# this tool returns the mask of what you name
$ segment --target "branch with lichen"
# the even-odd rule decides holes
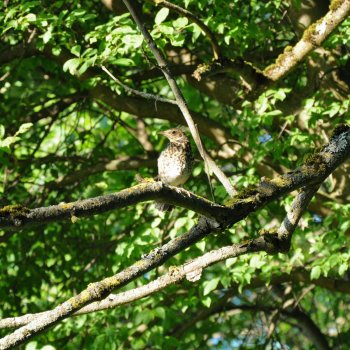
[[[139,300],[163,289],[172,284],[178,283],[193,272],[199,271],[200,268],[204,269],[209,261],[204,261],[204,265],[198,265],[204,257],[204,255],[178,267],[175,266],[170,268],[166,274],[147,284],[128,291],[117,294],[111,294],[106,298],[100,301],[94,302],[84,307],[71,316],[76,316],[111,309]],[[311,280],[309,271],[305,269],[298,267],[289,272],[283,272],[276,276],[272,276],[269,282],[270,285],[278,285],[282,283],[289,282],[312,284],[328,290],[343,293],[350,294],[350,284],[344,279],[337,279],[329,277],[321,276],[317,279]],[[32,314],[26,314],[21,316],[5,318],[0,320],[0,329],[13,328],[17,328],[26,325],[39,317],[51,311],[49,311]],[[256,276],[247,286],[251,289],[258,288],[266,285],[267,281]],[[236,294],[238,286],[234,285],[230,287],[228,296]],[[208,253],[211,256],[215,256],[214,252],[224,252],[230,247],[223,247],[219,249]],[[213,261],[214,264],[220,261]]]
[[[112,194],[66,203],[33,209],[25,208],[19,205],[10,205],[0,209],[0,229],[19,229],[37,225],[41,225],[56,221],[89,216],[121,208],[150,200],[164,201],[168,203],[186,208],[213,219],[222,227],[230,226],[277,198],[302,187],[316,185],[320,183],[350,156],[350,127],[346,125],[341,125],[336,128],[330,141],[321,151],[309,156],[302,166],[286,174],[270,179],[263,178],[258,184],[245,189],[229,200],[223,205],[217,204],[184,189],[169,186],[157,181],[145,182]]]
[[[278,80],[284,76],[299,64],[301,60],[314,49],[322,44],[322,43],[334,30],[339,24],[343,22],[350,12],[350,0],[333,0],[331,2],[329,10],[325,16],[317,21],[304,31],[303,37],[301,39],[295,46],[287,46],[282,54],[277,58],[276,62],[265,68],[263,72],[266,77],[274,81]]]
[[[0,339],[0,349],[8,349],[26,342],[38,333],[44,331],[60,321],[67,318],[85,306],[95,301],[101,300],[105,298],[114,290],[119,289],[154,268],[161,265],[173,256],[187,248],[218,228],[217,223],[202,216],[196,225],[187,233],[174,239],[144,256],[137,262],[118,273],[101,281],[95,283],[91,283],[88,287],[77,295],[64,302],[49,312],[45,313],[28,324],[18,329],[12,333]]]
[[[50,311],[43,314],[28,324],[18,329],[0,340],[0,349],[7,349],[20,344],[30,339],[36,334],[49,328],[58,322],[70,316],[87,305],[105,298],[114,290],[122,287],[151,270],[163,264],[172,257],[215,231],[222,230],[227,226],[231,226],[262,206],[281,195],[306,185],[310,185],[310,189],[304,189],[294,201],[291,208],[291,213],[282,224],[276,235],[272,233],[263,234],[257,238],[241,244],[228,247],[214,254],[215,258],[206,260],[211,262],[206,266],[231,256],[236,256],[252,252],[264,251],[271,254],[290,250],[284,243],[285,239],[289,240],[303,211],[311,199],[318,186],[333,170],[350,156],[350,127],[346,125],[340,125],[335,131],[329,143],[318,153],[310,157],[305,165],[292,172],[269,181],[264,180],[255,188],[237,196],[233,201],[224,216],[215,221],[201,216],[196,225],[187,233],[172,240],[143,257],[138,261],[124,270],[112,276],[91,284],[83,291]],[[201,267],[193,265],[193,271],[198,271]],[[27,215],[27,210],[23,210],[22,215]]]
[[[293,47],[287,46],[282,54],[277,59],[275,63],[265,68],[263,74],[268,78],[274,81],[278,80],[284,76],[300,63],[301,60],[314,49],[322,44],[322,43],[336,28],[340,24],[347,18],[350,13],[350,0],[333,0],[331,2],[329,12],[322,18],[317,21],[304,31],[304,33],[300,41]]]
[[[217,228],[216,224],[201,217],[198,224],[186,234],[171,241],[160,248],[156,249],[136,263],[118,274],[91,285],[84,291],[52,310],[34,315],[28,315],[15,319],[7,319],[0,321],[0,328],[24,325],[20,329],[0,340],[0,347],[4,349],[26,341],[40,331],[49,327],[58,321],[71,315],[76,315],[93,312],[115,307],[119,305],[131,302],[151,294],[162,289],[171,284],[177,283],[185,278],[193,282],[199,280],[203,269],[226,259],[253,252],[264,251],[271,254],[279,252],[286,252],[284,246],[278,242],[279,238],[271,240],[269,235],[264,235],[243,244],[236,244],[211,251],[181,266],[170,268],[168,273],[144,286],[116,295],[110,295],[102,301],[96,301],[110,293],[114,288],[119,288],[144,273],[159,265],[176,253],[197,241]],[[308,193],[310,195],[299,197],[297,201],[304,210],[311,199],[312,195]],[[297,214],[300,219],[301,209]],[[297,206],[292,204],[292,210]]]
[[[178,267],[173,267],[164,275],[144,286],[116,295],[111,295],[100,301],[93,301],[106,294],[113,289],[124,285],[139,276],[141,271],[145,272],[159,265],[161,261],[168,258],[180,248],[184,249],[189,243],[193,243],[217,227],[210,222],[203,218],[188,234],[177,238],[160,248],[155,250],[130,267],[116,275],[90,285],[87,289],[51,311],[35,314],[25,315],[21,317],[5,319],[0,322],[0,328],[18,327],[23,326],[17,331],[0,340],[0,347],[3,341],[6,349],[6,344],[17,345],[26,340],[29,328],[31,338],[36,332],[40,331],[61,319],[73,315],[79,315],[117,307],[117,306],[137,300],[165,288],[169,285],[179,282],[185,278],[192,282],[198,281],[204,269],[214,264],[227,259],[249,253],[263,251],[272,254],[289,251],[290,245],[287,250],[284,243],[286,239],[284,232],[288,232],[289,239],[306,207],[317,189],[317,185],[310,190],[304,190],[295,199],[287,216],[289,224],[287,229],[284,221],[273,240],[270,233],[264,234],[257,238],[241,244],[236,244],[211,251]],[[75,312],[71,313],[74,308]]]
[[[0,228],[5,229],[16,229],[16,230],[33,226],[46,224],[57,221],[73,219],[73,223],[78,218],[85,217],[113,210],[122,208],[142,202],[151,200],[164,201],[168,203],[190,209],[207,217],[215,218],[220,221],[224,221],[231,209],[208,200],[184,189],[167,185],[151,179],[144,182],[116,193],[86,199],[68,203],[62,203],[46,207],[41,207],[33,209],[26,208],[19,205],[10,205],[0,208]]]
[[[76,316],[115,308],[122,305],[130,303],[143,298],[164,289],[170,285],[181,282],[185,278],[194,283],[196,276],[199,280],[203,270],[212,265],[233,257],[250,253],[250,247],[254,247],[254,240],[250,240],[249,244],[237,244],[220,248],[209,252],[180,266],[174,266],[169,268],[168,272],[147,284],[118,294],[111,294],[103,300],[94,302],[82,308],[71,316]],[[270,284],[278,284],[289,281],[308,283],[312,283],[326,289],[350,294],[350,285],[344,280],[338,280],[322,276],[315,280],[311,281],[309,271],[298,268],[289,273],[285,273],[276,277],[272,277]],[[0,320],[0,329],[11,328],[17,328],[26,325],[39,317],[43,316],[52,311],[47,311],[34,314],[28,314],[16,317],[11,317]],[[295,207],[306,207],[308,202],[300,199],[305,197],[306,192],[302,191],[303,194],[298,198],[289,211],[287,217],[294,214],[301,215],[301,210],[295,210]],[[253,288],[260,287],[267,282],[263,280],[257,279],[251,282],[250,286]],[[280,244],[276,246],[276,251],[281,248]],[[282,230],[284,224],[281,224],[279,231]],[[288,229],[291,235],[292,230]],[[268,253],[267,245],[266,250]]]

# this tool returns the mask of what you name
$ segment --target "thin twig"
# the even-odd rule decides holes
[[[148,2],[165,7],[176,12],[181,15],[187,18],[192,22],[196,24],[205,34],[210,42],[212,48],[214,59],[218,60],[222,59],[222,54],[221,49],[216,38],[214,34],[207,25],[202,22],[198,17],[188,10],[183,8],[168,1],[164,0],[147,0]]]
[[[125,90],[137,96],[139,96],[147,99],[151,99],[156,101],[174,104],[178,103],[174,100],[169,99],[160,97],[156,95],[150,93],[146,93],[141,91],[139,91],[128,86],[115,77],[106,67],[102,65],[101,69],[105,72],[119,85]]]

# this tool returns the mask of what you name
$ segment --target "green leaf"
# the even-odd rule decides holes
[[[76,45],[72,47],[71,52],[74,55],[78,57],[80,57],[81,47],[80,45]]]
[[[25,350],[36,350],[37,348],[37,341],[32,341],[30,342],[26,345]]]
[[[3,138],[5,134],[5,129],[4,125],[1,125],[0,123],[0,138]]]
[[[173,36],[175,31],[173,27],[170,23],[165,23],[160,25],[159,24],[158,30],[165,35],[170,37],[170,39],[175,39]]]
[[[49,42],[52,37],[52,27],[50,26],[48,30],[41,36],[43,40],[43,41],[45,44]]]
[[[232,266],[237,262],[237,258],[235,257],[233,258],[231,258],[227,259],[225,263],[226,267],[228,267],[228,268]]]
[[[170,38],[171,44],[174,46],[183,46],[185,41],[185,37],[182,35],[178,35],[180,36],[172,37]]]
[[[142,45],[143,41],[143,36],[141,35],[136,35],[132,34],[134,35],[127,35],[123,36],[122,41],[126,46],[131,48],[134,50]]]
[[[342,232],[346,232],[350,227],[350,219],[349,221],[345,221],[341,224],[340,229]]]
[[[177,219],[174,225],[174,228],[177,229],[184,227],[187,221],[187,218],[181,217],[178,219]]]
[[[188,19],[185,17],[180,17],[174,21],[173,22],[173,26],[177,29],[181,29],[187,26],[188,24]]]
[[[0,141],[0,147],[4,147],[4,148],[8,147],[14,143],[19,140],[19,138],[15,136],[11,136],[6,138],[5,139]]]
[[[169,13],[169,9],[164,7],[165,8],[160,9],[157,14],[155,18],[155,24],[159,25],[160,24],[166,19]]]
[[[31,13],[30,13],[26,15],[26,20],[27,18],[28,22],[35,22],[37,17],[36,16],[35,14]]]
[[[311,269],[311,273],[310,276],[311,280],[317,279],[319,278],[321,274],[321,270],[320,266],[315,266]]]
[[[220,280],[219,278],[214,278],[208,281],[205,281],[203,284],[203,295],[205,296],[207,295],[216,288]]]
[[[56,46],[52,48],[52,54],[55,56],[61,55],[60,54],[62,50],[62,48],[58,46]]]
[[[71,73],[69,74],[76,75],[77,73],[77,67],[78,67],[80,63],[80,59],[78,58],[74,58],[65,62],[63,66],[63,70],[64,72],[68,71]]]
[[[33,123],[26,123],[22,124],[17,132],[16,132],[15,136],[16,136],[23,133],[27,132],[33,125]]]
[[[201,299],[202,304],[207,307],[209,308],[212,302],[212,299],[208,296],[206,297]]]
[[[154,309],[154,312],[155,316],[160,317],[158,318],[165,319],[166,317],[166,315],[165,308],[161,307],[158,307]]]
[[[254,255],[250,261],[250,267],[257,269],[261,268],[265,263],[266,262],[261,260],[259,255]]]
[[[128,58],[118,58],[114,60],[113,63],[120,66],[133,66],[135,65],[133,60],[132,60]]]
[[[206,242],[207,241],[203,240],[198,242],[197,241],[196,246],[200,251],[205,252],[206,248]]]
[[[343,275],[349,268],[349,264],[347,263],[342,263],[339,267],[338,271],[339,275]]]

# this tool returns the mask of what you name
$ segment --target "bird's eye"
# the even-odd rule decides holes
[[[177,133],[176,132],[175,130],[173,131],[172,132],[173,135]]]

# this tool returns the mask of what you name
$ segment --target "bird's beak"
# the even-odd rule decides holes
[[[160,135],[166,136],[166,131],[161,131],[157,133]]]

